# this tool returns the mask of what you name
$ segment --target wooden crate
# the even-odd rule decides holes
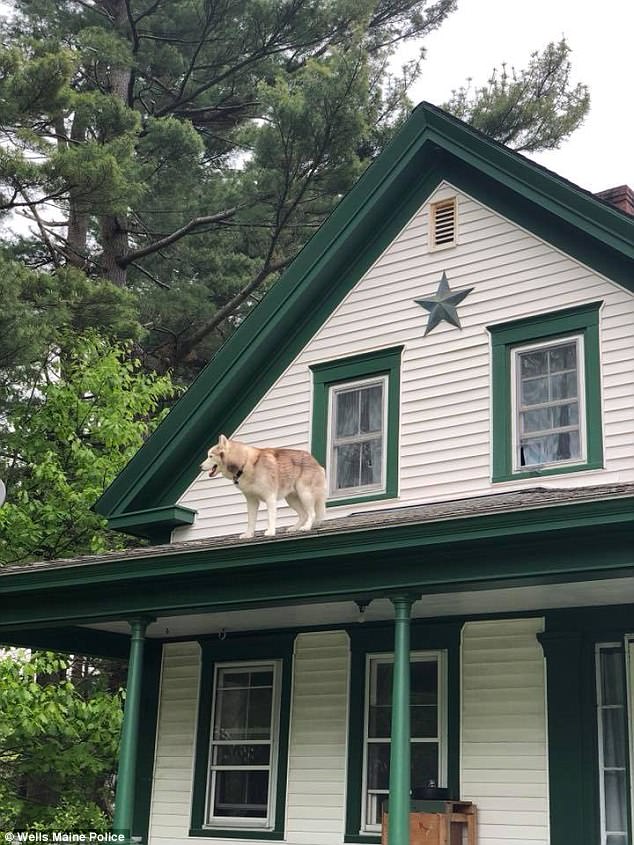
[[[436,802],[418,802],[411,802],[418,806],[409,816],[410,824],[410,845],[462,845],[463,839],[463,833],[466,829],[466,839],[467,845],[476,845],[476,807],[470,802],[454,802],[450,801]],[[389,813],[384,813],[382,824],[382,845],[388,845],[388,821]],[[427,812],[419,812],[419,807],[424,804],[428,804]]]

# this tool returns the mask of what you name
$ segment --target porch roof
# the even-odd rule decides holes
[[[424,610],[445,613],[476,604],[468,597],[479,591],[484,595],[504,594],[512,604],[514,588],[533,590],[535,601],[544,600],[544,585],[560,585],[557,593],[568,607],[573,599],[596,604],[591,583],[598,585],[609,603],[633,601],[634,576],[634,483],[585,487],[529,490],[362,513],[330,520],[313,532],[241,540],[233,536],[6,567],[0,571],[0,642],[90,653],[118,653],[124,649],[126,621],[143,616],[161,620],[164,631],[170,618],[185,632],[202,627],[201,620],[238,619],[241,624],[271,627],[275,608],[314,607],[313,618],[324,608],[383,598],[404,592],[439,597]],[[378,613],[382,603],[372,602]],[[564,584],[573,590],[568,596]]]
[[[196,552],[216,552],[237,547],[248,549],[264,545],[269,546],[282,543],[300,544],[309,537],[332,537],[354,533],[416,525],[422,526],[451,521],[515,514],[583,503],[591,503],[622,499],[630,501],[624,515],[629,511],[634,522],[634,482],[571,488],[551,488],[539,487],[448,501],[432,502],[400,507],[379,509],[326,520],[322,525],[308,532],[290,533],[283,531],[274,537],[265,537],[261,531],[253,539],[242,539],[236,534],[168,544],[142,546],[100,554],[12,565],[0,568],[0,579],[26,574],[33,576],[53,570],[102,566],[127,561],[141,561],[190,554]],[[301,545],[296,549],[301,555]],[[527,518],[527,524],[535,521]]]

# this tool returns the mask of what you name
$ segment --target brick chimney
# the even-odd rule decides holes
[[[622,211],[630,215],[634,216],[634,191],[627,185],[620,186],[605,190],[597,193],[596,196],[620,209]]]

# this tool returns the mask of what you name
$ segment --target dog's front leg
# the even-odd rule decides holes
[[[267,499],[266,502],[268,514],[268,529],[264,532],[266,536],[275,536],[276,532],[276,516],[277,502],[276,498],[272,497]]]
[[[247,531],[240,535],[241,539],[253,538],[255,532],[258,508],[259,508],[259,499],[255,497],[247,496],[247,506],[248,516]]]

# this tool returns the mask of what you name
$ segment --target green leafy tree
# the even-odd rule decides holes
[[[485,86],[472,88],[470,83],[454,92],[451,99],[442,107],[491,137],[519,151],[529,152],[557,148],[581,123],[589,110],[589,93],[587,87],[580,83],[573,87],[570,82],[571,64],[569,59],[570,49],[563,38],[559,43],[551,43],[541,52],[533,53],[527,67],[519,71],[513,68],[509,71],[505,65],[495,69]]]
[[[108,341],[92,330],[81,335],[62,338],[62,345],[53,350],[29,383],[23,381],[7,388],[9,396],[4,415],[0,420],[0,475],[7,484],[7,501],[0,511],[0,565],[37,559],[50,559],[103,550],[122,545],[122,536],[106,531],[104,520],[90,508],[109,483],[125,465],[165,413],[164,404],[176,394],[169,377],[143,374],[138,361],[131,357],[129,346]]]
[[[145,365],[164,371],[173,367],[186,382],[208,361],[218,344],[286,266],[404,119],[409,109],[408,91],[423,71],[422,53],[395,75],[389,70],[395,47],[403,41],[421,38],[440,25],[456,5],[455,0],[271,0],[153,2],[149,0],[13,0],[0,54],[0,122],[6,142],[0,153],[0,206],[28,215],[39,258],[52,267],[74,266],[92,277],[103,277],[138,294],[141,323],[148,329],[142,345]],[[501,140],[525,139],[514,127],[531,125],[531,150],[554,144],[575,128],[588,105],[570,90],[563,52],[555,50],[551,62],[537,58],[517,79],[531,84],[522,97],[507,78],[474,95],[481,108],[471,108],[473,123]],[[470,93],[449,103],[454,112],[468,117]],[[17,248],[16,254],[31,262],[33,246]]]
[[[92,670],[79,684],[69,679],[70,662],[55,654],[14,652],[0,657],[0,834],[17,829],[42,830],[107,829],[113,800],[112,790],[122,712],[121,692],[107,690],[103,674]]]

